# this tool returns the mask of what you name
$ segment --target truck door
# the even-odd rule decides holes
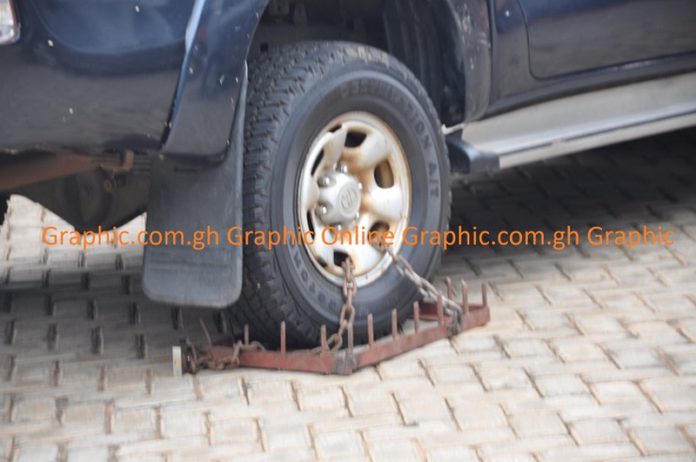
[[[696,52],[696,1],[692,0],[518,0],[524,12],[528,28],[531,72],[537,78],[547,78],[559,75],[637,62],[664,57]]]

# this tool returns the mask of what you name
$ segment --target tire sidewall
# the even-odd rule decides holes
[[[442,230],[447,226],[448,188],[448,173],[443,159],[446,154],[437,123],[426,109],[430,101],[419,100],[417,89],[409,88],[405,78],[397,73],[394,68],[376,63],[350,62],[311,82],[301,97],[297,98],[279,140],[270,197],[271,229],[276,230],[288,229],[297,230],[299,226],[296,201],[300,174],[311,145],[324,127],[339,115],[354,111],[368,112],[380,118],[395,132],[404,149],[412,180],[412,200],[409,226],[422,230]],[[311,261],[304,246],[300,244],[274,247],[274,257],[288,290],[298,307],[317,323],[334,327],[343,302],[341,289],[321,275]],[[365,330],[367,315],[372,313],[377,326],[388,324],[392,308],[408,306],[416,299],[417,292],[413,284],[401,276],[393,265],[380,278],[358,290],[354,303],[357,310],[356,331]],[[411,246],[403,245],[399,253],[410,262],[418,274],[431,277],[439,261],[440,249],[424,246]]]

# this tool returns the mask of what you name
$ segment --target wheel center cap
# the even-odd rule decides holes
[[[353,176],[343,173],[336,173],[324,179],[326,185],[321,188],[320,196],[322,205],[322,212],[320,216],[325,225],[330,225],[349,224],[354,222],[358,216],[361,208],[362,194],[359,182]]]
[[[353,181],[345,185],[338,194],[338,207],[341,214],[348,218],[353,217],[359,212],[360,206],[360,191],[358,187],[357,182]]]

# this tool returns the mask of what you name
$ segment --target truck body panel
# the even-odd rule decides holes
[[[16,5],[21,26],[19,39],[16,43],[0,47],[0,108],[2,112],[0,128],[0,150],[20,150],[47,147],[61,147],[92,151],[115,149],[158,149],[165,133],[185,52],[185,33],[193,5],[193,0],[107,0],[96,2],[77,0],[28,0]]]

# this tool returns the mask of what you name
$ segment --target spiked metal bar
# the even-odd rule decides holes
[[[217,370],[232,367],[244,367],[325,374],[346,375],[440,340],[450,338],[462,332],[486,325],[490,320],[490,311],[487,300],[486,285],[482,285],[482,302],[478,304],[469,304],[467,284],[462,282],[461,316],[446,315],[441,296],[435,304],[415,303],[412,311],[413,331],[399,332],[397,310],[392,311],[391,336],[380,340],[375,339],[373,318],[370,314],[367,321],[368,341],[364,346],[355,347],[352,325],[347,332],[347,348],[334,353],[328,348],[326,326],[321,327],[320,348],[313,350],[287,351],[286,324],[281,322],[279,351],[268,351],[250,348],[249,328],[245,325],[242,351],[225,341],[202,347],[195,347],[185,344],[174,349],[174,364],[182,364],[183,372],[194,372],[203,367]],[[448,297],[453,299],[454,293],[452,284],[448,279]]]

